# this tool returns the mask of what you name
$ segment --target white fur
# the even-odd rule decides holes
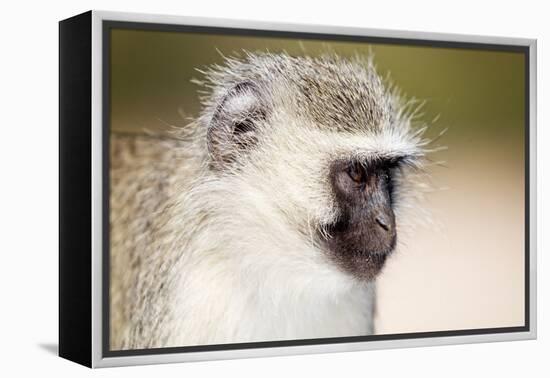
[[[240,156],[235,165],[219,170],[206,169],[209,157],[201,147],[206,145],[206,129],[197,126],[209,123],[216,105],[230,81],[221,70],[210,75],[221,82],[213,84],[214,93],[198,123],[192,125],[176,151],[191,151],[190,156],[166,156],[173,180],[167,184],[170,199],[154,214],[144,215],[153,223],[130,230],[118,230],[119,224],[113,223],[115,236],[123,233],[112,248],[112,255],[127,253],[129,243],[134,247],[133,261],[139,261],[138,268],[128,280],[127,304],[112,302],[113,311],[124,311],[126,318],[113,326],[123,329],[112,333],[111,347],[125,349],[369,335],[373,332],[375,281],[366,282],[350,275],[330,260],[318,235],[329,236],[325,228],[340,216],[329,181],[329,164],[336,159],[367,158],[409,155],[412,165],[423,156],[425,143],[419,134],[411,131],[410,117],[399,113],[390,125],[388,116],[373,131],[367,127],[360,132],[322,128],[310,117],[302,116],[284,82],[270,86],[271,105],[278,109],[267,122],[256,124],[258,140],[254,147]],[[395,178],[402,184],[397,194],[399,198],[396,212],[398,231],[402,213],[411,207],[408,198],[414,195],[405,173]],[[252,92],[226,102],[229,113],[245,109],[257,101]],[[374,74],[346,62],[342,72],[360,76]],[[141,237],[140,232],[152,232],[151,245],[144,246],[131,239]],[[125,262],[115,263],[113,273],[123,271]],[[373,91],[386,101],[376,82]],[[228,68],[238,67],[238,62],[229,60]],[[156,166],[143,174],[150,178]],[[122,185],[112,191],[128,189]]]

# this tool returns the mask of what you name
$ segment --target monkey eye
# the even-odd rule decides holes
[[[362,183],[366,181],[366,178],[367,174],[364,167],[359,163],[358,162],[354,162],[350,164],[350,165],[347,172],[349,176],[354,182],[358,183]]]
[[[383,165],[385,169],[390,170],[394,169],[399,168],[406,162],[405,160],[406,158],[402,156],[397,156],[399,157],[393,157],[385,160]]]

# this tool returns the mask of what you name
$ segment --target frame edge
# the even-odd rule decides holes
[[[91,128],[90,118],[91,96],[91,28],[91,12],[87,12],[59,22],[59,356],[91,368],[90,350],[92,346],[91,333],[91,313],[92,273],[90,264],[91,250],[90,227],[91,213],[89,184],[91,180],[90,172]]]

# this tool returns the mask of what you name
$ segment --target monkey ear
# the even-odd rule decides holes
[[[257,142],[257,124],[266,118],[266,111],[265,107],[262,103],[259,90],[256,85],[250,82],[242,82],[233,87],[222,99],[216,108],[208,127],[207,136],[208,149],[216,167],[221,168],[236,160],[239,155],[247,150]]]

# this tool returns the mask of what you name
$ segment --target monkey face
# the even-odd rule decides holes
[[[373,67],[336,58],[315,60],[283,57],[274,60],[268,57],[242,63],[234,62],[230,70],[214,71],[211,75],[212,84],[216,89],[208,102],[202,119],[207,129],[206,139],[210,166],[217,176],[238,186],[238,200],[246,208],[262,209],[262,224],[274,223],[273,229],[284,230],[273,237],[281,246],[279,253],[293,254],[298,261],[307,258],[339,267],[356,278],[367,281],[375,278],[396,246],[400,212],[410,207],[418,188],[411,178],[407,167],[419,168],[425,151],[422,130],[413,130],[411,124],[412,117],[396,95],[386,89]]]
[[[343,268],[354,275],[366,279],[372,279],[377,275],[383,266],[387,257],[394,249],[397,237],[395,216],[393,207],[394,187],[394,174],[400,163],[400,158],[384,158],[371,161],[345,160],[335,161],[330,170],[330,180],[339,213],[338,219],[327,227],[329,237],[326,243],[332,259]]]

